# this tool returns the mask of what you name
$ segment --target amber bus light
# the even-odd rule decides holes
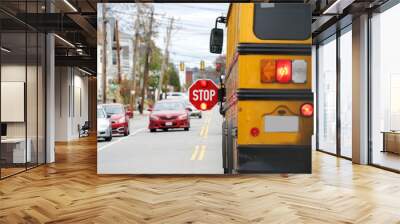
[[[261,72],[260,70],[261,78],[261,82],[264,83],[271,83],[275,82],[276,72],[276,61],[274,60],[263,59],[260,63],[261,63]]]

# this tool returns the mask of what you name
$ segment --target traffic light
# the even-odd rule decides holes
[[[205,70],[205,64],[204,60],[201,60],[200,63],[200,70],[203,71]]]
[[[185,67],[184,62],[180,62],[180,71],[184,72],[183,71],[185,70]]]

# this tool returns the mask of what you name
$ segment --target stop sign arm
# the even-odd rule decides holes
[[[189,87],[189,99],[193,106],[200,110],[210,110],[218,103],[219,93],[219,89],[218,87],[212,80],[208,79],[200,79],[195,82]]]

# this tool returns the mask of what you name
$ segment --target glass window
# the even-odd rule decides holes
[[[1,122],[3,131],[1,139],[1,178],[6,177],[17,173],[26,170],[26,163],[31,161],[32,157],[31,145],[31,141],[27,141],[26,131],[25,104],[26,79],[27,69],[26,61],[27,51],[27,37],[25,32],[3,32],[1,35],[1,47],[8,50],[1,50],[1,100]]]
[[[332,40],[322,44],[318,48],[318,93],[317,97],[318,103],[318,149],[321,150],[332,153],[336,153],[336,74],[336,41],[335,37],[331,37]]]
[[[308,39],[311,34],[311,7],[307,4],[285,3],[276,4],[272,3],[256,3],[254,11],[254,34],[260,39],[266,39],[285,40],[289,39],[294,40],[301,40]],[[269,22],[264,21],[279,21],[279,23]],[[291,15],[290,17],[286,15]]]
[[[160,103],[156,103],[154,107],[154,111],[171,111],[180,110],[184,110],[184,106],[183,103],[179,102],[162,102]]]
[[[45,56],[45,35],[22,23],[0,12],[0,17],[9,22],[5,23],[0,23],[0,39],[1,55],[0,59],[1,103],[1,132],[0,157],[0,179],[36,166],[45,162],[45,78],[44,74]],[[1,1],[0,7],[5,7],[13,12],[22,14],[26,12],[31,13],[38,13],[43,12],[44,1],[25,2],[23,1],[11,1],[5,2]]]
[[[103,107],[107,114],[111,115],[118,114],[124,114],[124,109],[122,105],[103,105]]]
[[[340,123],[341,121],[340,128],[340,139],[341,145],[340,149],[341,155],[350,158],[352,157],[352,33],[350,29],[349,31],[341,35],[340,40]]]
[[[398,52],[400,52],[400,32],[392,27],[397,27],[400,20],[400,4],[399,4],[380,14],[374,15],[371,20],[372,38],[371,36],[372,44],[372,64],[371,85],[372,91],[371,102],[371,113],[372,163],[378,165],[393,169],[400,170],[400,105],[399,101],[400,89],[400,69],[398,61]]]
[[[97,118],[107,118],[107,116],[104,110],[99,108],[97,110]]]

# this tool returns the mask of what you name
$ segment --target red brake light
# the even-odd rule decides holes
[[[309,103],[305,103],[307,104],[303,104],[300,108],[301,115],[307,117],[311,117],[313,114],[313,105]]]
[[[291,60],[277,60],[276,63],[276,80],[280,83],[288,83],[292,81],[292,64]]]
[[[260,133],[260,130],[258,128],[254,127],[250,130],[250,132],[253,137],[257,137]]]

